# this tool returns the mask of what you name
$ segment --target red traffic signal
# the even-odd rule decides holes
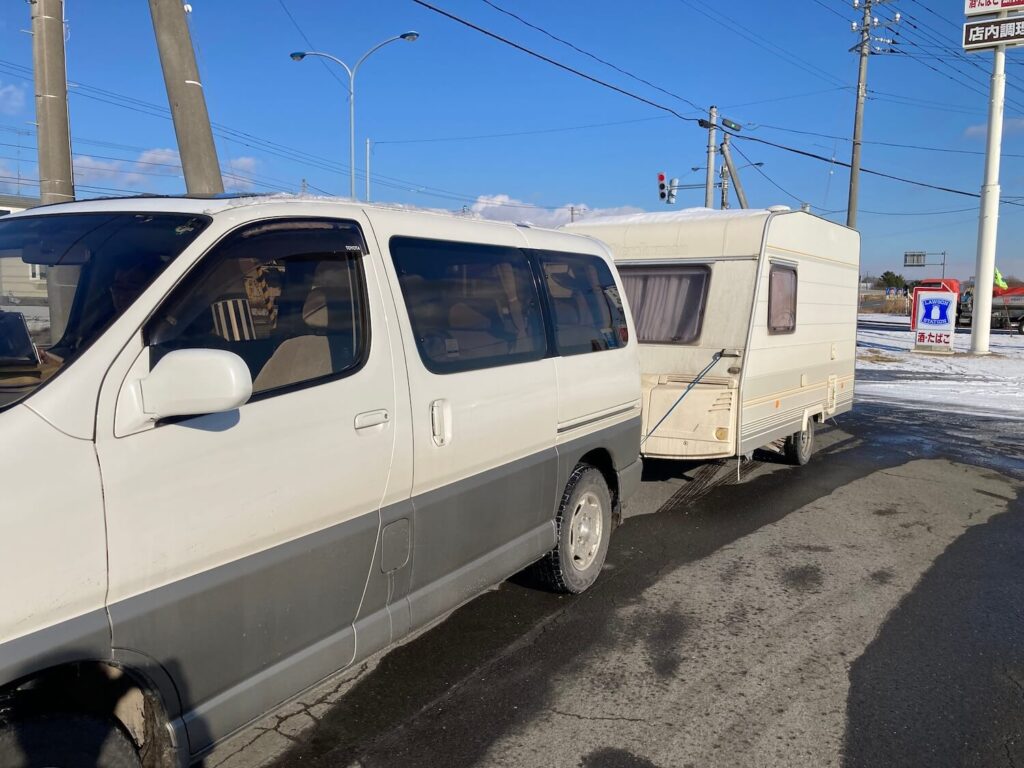
[[[663,201],[667,201],[669,193],[666,182],[666,175],[662,172],[657,173],[658,178],[659,198]]]

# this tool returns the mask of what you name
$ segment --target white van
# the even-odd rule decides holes
[[[745,455],[782,437],[787,458],[804,465],[813,451],[815,423],[851,409],[854,391],[860,240],[858,232],[812,215],[780,206],[772,209],[717,211],[701,208],[661,214],[640,214],[579,222],[565,229],[601,239],[613,252],[638,329],[644,396],[643,456],[671,459],[707,459]]]
[[[106,741],[96,765],[177,764],[193,762],[218,741],[310,686],[408,634],[531,563],[554,589],[580,593],[597,578],[622,504],[640,483],[640,380],[636,336],[609,253],[589,238],[449,215],[312,199],[216,199],[130,198],[49,206],[0,219],[0,258],[25,261],[47,286],[47,305],[0,305],[0,590],[0,765],[13,766],[26,751],[42,764],[76,765],[69,750]]]

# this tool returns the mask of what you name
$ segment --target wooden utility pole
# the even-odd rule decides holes
[[[187,190],[190,195],[210,195],[223,193],[224,187],[206,104],[182,0],[149,0],[150,9]]]

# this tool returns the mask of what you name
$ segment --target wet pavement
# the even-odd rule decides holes
[[[519,576],[471,602],[428,631],[323,685],[221,747],[205,761],[208,768],[323,766],[575,766],[591,767],[791,765],[1024,765],[1024,422],[965,415],[921,417],[910,411],[864,403],[818,434],[818,452],[806,467],[789,467],[773,451],[760,451],[737,472],[736,461],[697,465],[649,461],[634,509],[643,513],[616,530],[601,580],[578,598],[546,593]]]

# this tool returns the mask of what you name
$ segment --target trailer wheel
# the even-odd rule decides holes
[[[569,477],[556,519],[557,541],[555,548],[533,566],[534,574],[553,591],[574,594],[582,593],[596,581],[606,558],[612,526],[612,502],[607,483],[599,470],[586,464],[578,464]]]
[[[800,466],[807,464],[814,450],[815,420],[812,418],[808,420],[806,429],[792,434],[785,439],[784,448],[784,454],[790,463]]]

